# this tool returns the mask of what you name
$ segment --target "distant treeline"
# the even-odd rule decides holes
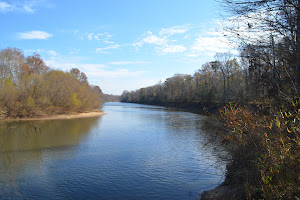
[[[31,56],[25,57],[22,51],[16,48],[8,48],[0,50],[0,117],[21,117],[29,117],[43,115],[50,115],[54,113],[64,113],[72,111],[76,112],[89,111],[99,107],[101,105],[102,91],[98,86],[93,86],[89,85],[86,75],[78,69],[74,68],[67,72],[51,69],[46,65],[40,55],[35,53]]]
[[[261,94],[256,94],[253,87],[251,88],[246,88],[246,81],[250,82],[251,81],[246,72],[240,65],[236,59],[231,57],[229,53],[224,54],[217,54],[219,60],[204,64],[194,75],[180,74],[176,74],[172,77],[168,78],[164,83],[159,83],[153,86],[142,88],[138,90],[129,92],[125,90],[121,96],[121,101],[125,102],[129,102],[155,104],[163,104],[175,102],[179,102],[183,103],[190,102],[226,102],[235,100],[236,101],[248,101],[252,98],[257,98],[249,93],[254,93],[259,96]]]
[[[224,103],[231,102],[250,103],[248,102],[256,103],[264,101],[271,101],[277,104],[272,104],[280,107],[287,100],[287,96],[293,98],[296,94],[296,86],[295,82],[296,76],[295,62],[296,58],[285,56],[282,50],[281,44],[277,44],[275,49],[268,50],[277,54],[267,54],[262,52],[269,49],[254,48],[256,46],[248,46],[241,50],[241,56],[239,60],[235,58],[229,53],[217,53],[215,56],[216,60],[206,63],[192,75],[184,74],[175,74],[173,77],[167,78],[165,82],[148,87],[139,89],[135,91],[124,91],[121,96],[121,102],[128,102],[154,104],[164,104],[174,102],[201,102]]]
[[[105,94],[103,94],[103,102],[120,102],[121,98],[121,96],[119,95]]]

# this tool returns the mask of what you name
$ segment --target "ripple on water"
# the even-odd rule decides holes
[[[154,106],[147,106],[136,104],[114,103],[108,103],[103,105],[103,111],[109,114],[97,118],[26,122],[0,122],[0,181],[3,199],[194,199],[198,197],[198,193],[214,187],[223,180],[226,162],[221,160],[221,154],[227,156],[220,146],[216,152],[216,145],[204,145],[208,140],[202,128],[204,121],[209,119],[200,115]]]

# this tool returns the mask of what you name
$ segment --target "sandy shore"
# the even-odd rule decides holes
[[[93,112],[81,113],[75,113],[67,114],[57,115],[59,114],[48,116],[42,116],[30,118],[11,118],[1,119],[4,121],[28,121],[45,120],[50,120],[67,119],[73,119],[82,118],[95,117],[107,114],[100,111],[91,111]]]

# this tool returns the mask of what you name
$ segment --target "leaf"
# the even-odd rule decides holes
[[[276,118],[276,125],[279,129],[280,127],[280,122],[278,118]]]
[[[280,138],[281,142],[283,146],[284,148],[285,146],[284,142],[281,136]]]
[[[270,129],[272,129],[273,125],[272,121],[268,127]]]

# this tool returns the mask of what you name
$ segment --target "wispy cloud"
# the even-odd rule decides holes
[[[59,58],[55,59],[57,58],[51,57],[53,58],[47,59],[46,58],[45,63],[50,67],[54,69],[59,69],[68,71],[69,70],[73,68],[78,68],[82,71],[91,73],[100,70],[98,69],[106,68],[107,66],[103,64],[82,64],[75,62],[70,62],[70,58],[69,60],[68,58],[66,62],[63,61]]]
[[[140,48],[144,45],[146,44],[155,45],[155,49],[157,53],[161,55],[165,55],[171,53],[180,53],[185,51],[188,49],[182,44],[173,44],[178,40],[171,37],[176,34],[181,34],[185,33],[190,30],[190,28],[186,26],[174,26],[172,27],[167,28],[163,28],[157,33],[159,34],[154,34],[150,31],[148,31],[142,35],[142,38],[137,42],[132,45],[135,47]]]
[[[96,51],[98,53],[107,53],[106,50],[115,49],[117,49],[121,47],[121,45],[117,44],[112,44],[114,45],[110,45],[102,48],[97,48]]]
[[[198,36],[194,39],[189,51],[186,54],[187,59],[191,60],[192,59],[198,60],[200,56],[201,57],[205,56],[212,59],[216,53],[219,53],[230,52],[237,55],[237,51],[233,49],[237,49],[237,44],[232,42],[230,38],[225,36],[225,35],[229,35],[224,32],[224,24],[225,24],[229,23],[223,20],[222,21],[218,20],[214,20],[211,22],[212,26],[213,27],[207,28],[199,32]]]
[[[223,37],[216,37],[210,36],[206,35],[208,36],[201,36],[195,39],[194,44],[192,48],[194,51],[203,53],[204,52],[223,52],[228,51],[229,47],[228,45],[228,41]]]
[[[107,32],[101,33],[85,32],[87,33],[83,33],[83,35],[85,35],[89,41],[90,40],[104,41],[108,41],[108,39],[109,39],[113,36]]]
[[[167,43],[167,36],[164,36],[162,37],[154,35],[151,31],[147,31],[146,33],[142,35],[142,39],[138,42],[133,44],[133,46],[140,47],[141,47],[145,44],[150,44],[163,45]]]
[[[115,66],[122,65],[126,65],[142,63],[148,63],[143,61],[122,61],[110,62],[106,64],[98,63],[83,63],[87,61],[86,60],[66,55],[61,55],[56,52],[52,50],[38,50],[34,52],[42,53],[46,56],[45,63],[50,67],[54,69],[59,69],[68,71],[73,68],[79,68],[82,72],[86,73],[90,80],[95,80],[99,78],[115,78],[120,77],[124,78],[129,77],[137,77],[147,72],[142,70],[132,71],[122,66],[118,68],[112,67],[112,65],[117,65]],[[31,52],[34,50],[27,50]]]
[[[164,28],[158,33],[161,35],[168,35],[170,36],[176,34],[182,34],[188,31],[189,29],[190,31],[190,28],[186,26],[175,26],[168,28]]]
[[[108,44],[113,44],[116,42],[111,41],[111,39],[113,36],[113,35],[107,32],[98,33],[96,32],[82,32],[78,30],[75,30],[71,31],[74,35],[81,40],[97,41],[102,42]],[[63,30],[63,32],[71,32],[69,31],[67,31]]]
[[[112,40],[113,35],[108,32],[96,33],[98,32],[83,32],[78,30],[74,30],[70,31],[62,30],[62,32],[72,33],[78,39],[83,40],[87,40],[93,42],[98,45],[105,46],[103,47],[96,48],[96,52],[99,53],[104,53],[102,54],[108,53],[107,50],[115,49],[119,49],[122,45],[118,44]]]
[[[139,61],[117,61],[113,62],[109,62],[108,65],[126,65],[141,64],[151,64],[151,62]]]
[[[186,51],[186,47],[183,45],[163,45],[165,46],[157,47],[156,48],[157,52],[162,55],[164,55],[170,53],[180,53]]]
[[[13,10],[13,9],[12,5],[9,4],[5,2],[0,1],[0,11],[3,12],[8,12]]]
[[[52,50],[36,49],[37,50],[29,49],[25,49],[24,52],[26,54],[31,54],[36,53],[41,54],[52,57],[55,57],[59,55],[56,51]]]
[[[100,77],[105,78],[109,77],[113,78],[122,77],[137,77],[145,73],[147,71],[130,71],[129,69],[124,68],[120,69],[117,69],[113,71],[112,70],[108,70],[100,69],[96,71],[90,72],[85,73],[90,77]]]
[[[48,33],[44,31],[30,31],[26,32],[18,33],[18,38],[21,39],[40,39],[44,40],[49,38],[52,37],[52,34]]]
[[[46,1],[48,0],[36,0],[18,1],[6,1],[0,0],[0,12],[2,13],[15,12],[34,13],[35,13],[36,10],[41,7],[48,7],[51,5]]]
[[[89,78],[89,79],[106,78],[128,77],[137,77],[141,75],[147,71],[130,71],[129,69],[125,68],[120,68],[112,70],[111,70],[109,66],[104,64],[85,64],[69,62],[63,62],[53,59],[50,60],[45,60],[46,64],[51,67],[55,69],[69,70],[72,68],[77,68],[86,73]]]

